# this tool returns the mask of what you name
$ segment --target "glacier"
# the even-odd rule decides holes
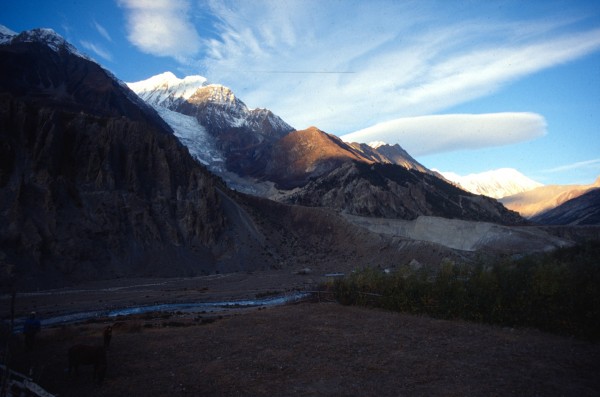
[[[173,130],[175,135],[188,149],[191,155],[198,161],[205,165],[210,169],[220,172],[224,170],[224,164],[225,160],[215,145],[214,139],[198,121],[195,117],[185,115],[165,108],[161,106],[152,106],[156,111]]]

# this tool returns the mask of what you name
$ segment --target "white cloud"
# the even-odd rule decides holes
[[[200,48],[200,38],[189,17],[190,4],[184,0],[119,0],[119,5],[127,10],[127,22],[128,40],[143,52],[154,55],[172,57],[183,63],[187,63],[189,59],[195,55]]]
[[[261,1],[211,2],[209,6],[220,22],[215,26],[216,38],[204,39],[202,45],[207,54],[199,63],[209,79],[229,86],[251,106],[268,107],[298,129],[314,124],[331,133],[342,134],[396,118],[438,113],[451,107],[495,92],[511,82],[535,72],[575,59],[600,49],[600,30],[573,30],[574,18],[546,18],[515,22],[507,22],[493,17],[483,19],[474,14],[459,20],[451,19],[432,8],[445,7],[439,3],[411,2],[347,2],[291,1]]]
[[[112,54],[107,50],[106,50],[99,45],[88,41],[82,40],[81,39],[80,43],[83,48],[94,53],[100,57],[106,60],[111,61],[113,60]]]
[[[112,42],[112,39],[110,35],[106,29],[100,24],[96,21],[94,21],[93,24],[96,29],[100,35],[106,39],[107,41]]]
[[[452,114],[403,118],[377,124],[373,126],[341,137],[346,142],[360,142],[383,141],[392,144],[399,144],[412,155],[417,156],[451,151],[508,145],[538,138],[546,133],[546,123],[543,117],[537,114],[529,113],[494,113],[490,114]]]

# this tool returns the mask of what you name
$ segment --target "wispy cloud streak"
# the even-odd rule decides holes
[[[112,42],[112,38],[106,29],[100,24],[96,21],[95,22],[94,20],[93,25],[100,35],[105,39],[110,42]]]
[[[454,23],[443,11],[436,13],[431,3],[417,2],[322,2],[304,1],[220,2],[208,3],[212,13],[217,16],[216,37],[204,40],[203,45],[207,56],[198,63],[210,80],[232,86],[250,106],[267,106],[299,129],[314,124],[330,132],[344,134],[394,119],[442,112],[451,107],[495,92],[515,80],[544,69],[573,60],[600,49],[600,29],[575,29],[572,25],[576,18],[543,18],[514,22],[472,15]]]
[[[103,48],[99,45],[88,41],[82,40],[81,39],[80,43],[83,48],[87,50],[92,52],[98,56],[104,59],[112,62],[113,58],[111,53],[107,50]]]
[[[595,159],[591,160],[583,161],[548,169],[543,171],[545,173],[558,173],[567,172],[575,170],[586,169],[595,169],[600,170],[600,159]]]

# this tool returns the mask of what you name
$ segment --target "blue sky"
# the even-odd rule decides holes
[[[347,139],[363,142],[380,141],[400,144],[427,167],[466,175],[504,167],[514,168],[544,184],[591,184],[600,174],[600,1],[405,1],[297,0],[250,1],[170,0],[65,1],[7,0],[0,9],[0,23],[17,32],[38,27],[50,27],[126,82],[139,81],[168,70],[179,76],[198,74],[231,88],[249,107],[267,107],[299,130],[312,125]]]

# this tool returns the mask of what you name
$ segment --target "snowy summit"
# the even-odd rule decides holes
[[[188,76],[182,79],[177,78],[172,72],[167,71],[161,74],[153,76],[145,80],[126,84],[148,103],[154,106],[162,106],[168,108],[174,104],[174,101],[181,100],[187,100],[201,88],[207,86],[207,78],[198,75]]]
[[[500,198],[530,190],[543,185],[540,183],[532,180],[513,168],[503,168],[495,170],[463,176],[450,172],[439,172],[448,180],[457,184],[465,190],[475,194],[485,195],[494,198]]]

